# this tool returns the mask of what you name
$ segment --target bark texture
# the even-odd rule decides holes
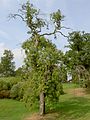
[[[40,115],[44,115],[45,113],[45,95],[43,91],[40,93]]]

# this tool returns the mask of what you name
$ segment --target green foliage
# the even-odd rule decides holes
[[[0,83],[2,83],[2,82],[6,84],[8,84],[9,87],[8,88],[10,89],[14,84],[17,84],[19,81],[21,81],[20,77],[2,77],[0,78]],[[9,88],[10,87],[10,88]]]
[[[9,90],[10,88],[10,84],[8,82],[1,80],[0,81],[0,91],[3,90]]]
[[[1,78],[0,79],[0,98],[10,98],[10,91],[13,86],[13,85],[17,84],[20,80],[20,78],[12,77],[3,77]]]
[[[27,90],[31,92],[30,93],[29,97],[23,97],[25,98],[29,98],[30,101],[29,102],[31,103],[39,98],[40,94],[41,93],[45,94],[45,98],[47,95],[47,98],[54,98],[51,100],[58,100],[58,98],[60,95],[60,89],[62,89],[61,85],[62,77],[63,75],[60,76],[60,71],[62,67],[61,65],[62,63],[63,53],[59,50],[56,47],[50,40],[46,39],[45,35],[46,36],[53,35],[56,39],[57,33],[59,33],[64,36],[62,32],[60,31],[62,27],[61,24],[61,22],[64,17],[59,10],[57,12],[53,12],[53,13],[49,15],[49,19],[46,19],[45,16],[41,16],[41,11],[35,8],[34,8],[33,4],[30,4],[29,1],[24,4],[23,3],[22,8],[18,14],[16,14],[10,15],[15,18],[18,16],[21,17],[22,20],[25,21],[25,22],[29,29],[28,34],[30,34],[30,38],[23,43],[22,47],[25,51],[26,56],[25,61],[25,66],[26,74],[23,74],[27,76],[25,80],[27,80],[29,81],[28,86],[29,86]],[[27,94],[26,96],[28,96]]]
[[[28,74],[29,78],[29,88],[28,90],[29,96],[27,95],[30,100],[29,100],[32,105],[32,101],[38,100],[38,97],[41,91],[44,91],[46,97],[50,99],[52,99],[52,101],[57,100],[58,100],[59,96],[60,96],[60,92],[63,92],[61,85],[61,82],[62,80],[60,75],[61,63],[63,55],[63,53],[61,51],[57,50],[56,46],[53,44],[48,40],[43,37],[42,37],[38,39],[38,44],[37,48],[35,45],[35,41],[34,39],[28,40],[27,41],[23,43],[23,47],[25,50],[26,55],[26,59],[25,60]],[[26,95],[24,98],[28,99],[27,98]]]
[[[4,77],[14,76],[15,74],[15,63],[13,61],[13,55],[11,51],[9,50],[4,50],[3,56],[1,57],[0,70],[0,76],[6,76]]]
[[[20,66],[15,72],[16,77],[17,76],[21,76],[22,74],[22,68]]]
[[[10,83],[4,80],[0,80],[0,98],[10,98]]]
[[[64,16],[62,15],[60,10],[58,10],[58,11],[51,14],[51,19],[54,23],[55,25],[56,23],[55,28],[57,29],[61,29],[61,21],[63,20]]]
[[[88,80],[90,79],[89,75],[90,77],[89,73],[90,75],[90,63],[89,65],[90,61],[90,33],[80,32],[73,32],[69,34],[69,40],[68,38],[69,46],[68,44],[69,49],[70,50],[66,52],[65,59],[65,63],[67,67],[68,70],[70,70],[73,76],[73,80],[76,81],[78,81],[78,84],[82,79],[84,80]]]
[[[23,66],[19,68],[15,71],[15,75],[18,79],[19,78],[23,81],[25,81],[28,76],[27,75],[27,70],[25,66]]]
[[[3,98],[10,98],[10,90],[1,90],[0,93],[0,99]]]
[[[24,90],[23,86],[23,82],[18,82],[17,84],[13,85],[13,86],[10,91],[10,97],[14,99],[18,99],[19,100],[23,98],[23,90]]]

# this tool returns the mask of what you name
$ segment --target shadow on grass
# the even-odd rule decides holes
[[[55,105],[54,110],[53,112],[52,110],[52,113],[57,112],[58,114],[57,119],[54,120],[75,120],[82,119],[83,120],[83,118],[87,115],[85,114],[89,114],[90,116],[90,99],[89,99],[82,97],[74,97],[72,98],[71,98],[63,102],[59,102],[61,103]],[[84,120],[86,120],[85,118]]]

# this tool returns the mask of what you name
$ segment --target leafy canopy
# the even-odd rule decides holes
[[[14,59],[13,54],[10,50],[4,50],[3,56],[1,58],[0,68],[1,70],[0,69],[1,73],[0,71],[1,76],[6,76],[6,77],[10,76],[14,76],[15,74],[15,62],[13,62],[13,57]]]

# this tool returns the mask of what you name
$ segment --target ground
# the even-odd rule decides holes
[[[85,91],[85,89],[81,88],[71,88],[67,87],[69,88],[66,87],[65,92],[66,94],[61,96],[61,105],[59,105],[55,108],[58,110],[51,112],[53,113],[46,114],[46,115],[42,117],[38,114],[34,114],[30,116],[32,117],[28,117],[24,120],[90,120],[90,95],[88,95]]]
[[[53,113],[49,114],[51,113],[48,114],[44,116],[40,116],[39,114],[34,114],[30,117],[29,117],[24,120],[56,120],[57,116],[58,118],[58,113],[55,113],[51,114]]]
[[[37,112],[35,113],[38,109],[34,109],[34,111],[30,111],[26,108],[25,104],[19,101],[8,99],[0,99],[0,120],[90,120],[90,94],[86,93],[86,92],[85,88],[81,88],[78,86],[74,84],[70,83],[66,84],[64,84],[64,90],[65,94],[60,96],[60,102],[52,106],[55,108],[52,110],[48,110],[46,115],[43,116],[43,117],[38,114]]]
[[[83,97],[85,94],[86,96],[85,89],[81,88],[74,88],[76,89],[72,89],[68,90],[68,93],[74,95],[76,97]]]

